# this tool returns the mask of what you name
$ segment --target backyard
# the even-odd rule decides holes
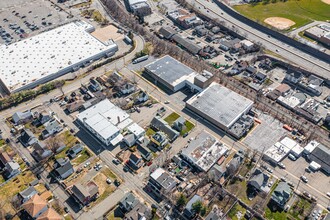
[[[30,182],[34,180],[35,178],[31,171],[25,171],[14,178],[0,188],[0,206],[2,206],[2,210],[5,214],[8,213],[14,215],[16,212],[11,204],[11,200],[13,196],[22,191],[28,187]]]
[[[270,1],[269,0],[258,3],[255,3],[240,5],[233,6],[235,10],[236,10],[245,16],[263,24],[265,19],[271,17],[281,17],[289,19],[296,23],[290,28],[295,28],[300,27],[309,23],[315,20],[320,21],[325,21],[330,19],[330,5],[325,3],[320,0],[316,0],[312,1],[308,0],[300,0],[278,1],[274,0]]]
[[[173,112],[164,119],[171,127],[175,121],[176,120],[181,117],[180,115],[175,112]],[[181,135],[183,135],[193,129],[195,125],[189,121],[187,119],[185,122],[185,126],[183,128],[180,132]]]

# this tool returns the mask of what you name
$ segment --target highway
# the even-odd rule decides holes
[[[213,19],[217,19],[224,20],[229,28],[234,26],[237,31],[240,35],[246,36],[246,38],[254,42],[259,42],[267,49],[273,52],[278,54],[288,60],[291,64],[295,64],[326,79],[330,79],[330,62],[324,62],[312,56],[301,51],[265,34],[259,30],[253,29],[249,26],[242,22],[232,17],[222,10],[216,4],[211,1],[205,0],[186,0],[189,4],[193,5],[195,9],[199,11],[203,14]]]

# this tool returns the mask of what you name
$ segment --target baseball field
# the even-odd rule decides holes
[[[286,29],[284,30],[300,27],[309,23],[315,20],[319,21],[323,21],[330,20],[330,0],[286,0],[264,0],[258,3],[253,3],[233,6],[233,8],[245,16],[261,23],[267,24],[276,27],[281,30]],[[285,27],[288,26],[287,28],[278,28],[281,27]]]

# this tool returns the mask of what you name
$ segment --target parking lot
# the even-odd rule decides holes
[[[279,121],[268,115],[262,113],[258,116],[261,121],[260,125],[256,123],[255,127],[247,136],[243,141],[244,145],[245,144],[252,149],[255,149],[261,152],[264,147],[266,151],[269,148],[283,137],[289,132],[284,129],[283,130],[283,125],[284,124]]]
[[[290,173],[295,174],[295,176],[299,177],[303,175],[307,177],[308,181],[308,184],[324,194],[324,197],[329,190],[329,179],[325,174],[320,171],[314,172],[307,172],[306,169],[309,165],[309,163],[302,157],[301,157],[295,161],[290,160],[289,158],[285,158],[282,163],[286,166],[286,170]],[[300,183],[303,184],[305,183]]]
[[[0,36],[1,34],[0,44],[8,44],[13,43],[25,38],[33,36],[58,26],[62,24],[70,22],[74,18],[70,18],[70,16],[59,8],[47,1],[38,0],[31,2],[19,2],[22,4],[14,4],[4,8],[0,13],[1,20],[0,21]],[[2,4],[5,6],[5,4],[0,2],[0,7]]]

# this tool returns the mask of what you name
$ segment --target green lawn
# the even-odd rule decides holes
[[[195,126],[194,124],[187,120],[186,120],[185,124],[185,128],[179,133],[182,135],[183,135],[193,129]]]
[[[157,132],[153,130],[154,129],[148,128],[148,130],[146,132],[146,136],[149,136],[147,137],[151,136]]]
[[[89,152],[87,148],[84,148],[80,154],[74,159],[71,161],[75,164],[78,165],[82,163],[87,160],[87,159],[91,157],[91,152]]]
[[[263,22],[266,18],[271,17],[282,17],[287,18],[295,22],[296,24],[290,28],[299,27],[305,25],[315,20],[320,21],[325,21],[330,19],[330,5],[324,3],[320,0],[289,0],[285,2],[278,1],[275,3],[271,3],[271,0],[267,5],[262,2],[255,4],[250,4],[233,6],[235,10],[236,10],[245,16],[259,22]]]
[[[0,147],[4,145],[5,145],[5,140],[1,139],[0,142]]]
[[[278,212],[272,212],[267,206],[265,210],[265,215],[266,219],[271,220],[286,220],[287,218],[287,213],[283,212],[285,211],[280,212],[276,211]]]
[[[238,218],[236,214],[240,211],[243,217],[246,211],[246,209],[244,209],[241,205],[240,206],[237,202],[234,207],[228,212],[228,217],[229,217],[233,220],[238,220]]]
[[[175,112],[172,113],[164,119],[169,125],[172,125],[174,121],[178,119],[180,116],[180,115]]]

